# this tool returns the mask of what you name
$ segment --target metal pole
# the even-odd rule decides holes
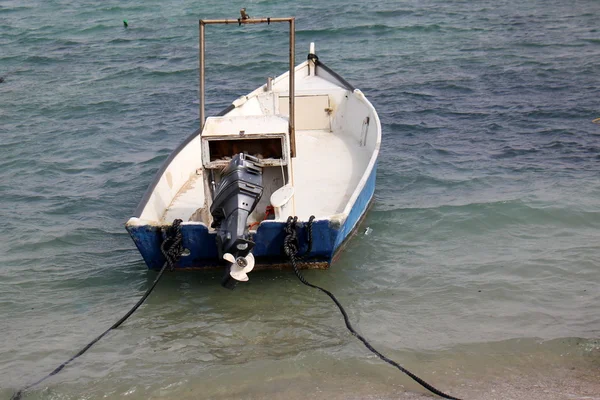
[[[200,129],[202,133],[205,121],[205,25],[204,21],[200,20],[199,23],[199,113]]]
[[[295,125],[295,18],[290,18],[290,61],[289,84],[289,121],[290,147],[291,157],[296,157]]]
[[[283,22],[289,22],[290,26],[290,39],[289,60],[290,64],[289,79],[289,123],[290,147],[291,157],[296,157],[295,126],[295,18],[274,18],[234,19],[200,20],[199,25],[199,108],[200,129],[202,130],[205,123],[205,25],[220,24],[251,24]]]
[[[295,18],[291,17],[286,17],[284,18],[261,18],[239,19],[225,19],[203,20],[205,24],[249,24],[266,23],[287,22]]]

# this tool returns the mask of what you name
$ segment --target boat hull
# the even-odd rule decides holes
[[[363,187],[347,215],[340,214],[328,219],[315,220],[312,227],[313,233],[313,242],[311,250],[300,264],[300,268],[325,268],[329,267],[336,253],[357,228],[368,208],[374,194],[377,164],[375,162]],[[188,250],[189,254],[180,258],[175,267],[177,269],[207,269],[220,267],[225,264],[218,258],[215,231],[211,232],[204,223],[184,222],[181,226],[183,247]],[[283,251],[285,222],[262,221],[253,237],[256,244],[253,250],[258,269],[276,269],[288,266],[289,262]],[[166,226],[127,224],[127,228],[149,269],[159,269],[163,266],[165,259],[160,249]],[[306,221],[301,221],[298,236],[300,254],[304,255],[308,249]]]

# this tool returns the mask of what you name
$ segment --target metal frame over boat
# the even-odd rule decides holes
[[[284,227],[289,216],[298,216],[299,226],[299,253],[307,251],[305,229],[309,216],[314,215],[312,249],[298,265],[304,268],[327,268],[340,247],[358,225],[373,198],[378,154],[381,140],[381,124],[376,111],[360,90],[356,89],[317,58],[312,42],[307,60],[295,67],[295,18],[268,18],[252,19],[243,17],[236,20],[200,20],[199,72],[200,76],[200,128],[175,149],[157,173],[132,217],[126,222],[126,227],[149,268],[158,270],[165,260],[160,248],[167,227],[176,219],[183,220],[181,227],[185,252],[176,265],[178,269],[204,268],[227,265],[229,251],[242,252],[231,258],[252,257],[251,263],[258,267],[277,268],[287,264],[283,249]],[[204,119],[204,30],[208,24],[237,24],[288,22],[290,27],[290,70],[235,101],[219,115]]]

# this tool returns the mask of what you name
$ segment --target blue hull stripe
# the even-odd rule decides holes
[[[377,164],[375,164],[364,187],[358,197],[347,218],[342,223],[325,220],[318,220],[313,223],[313,244],[311,252],[307,261],[330,262],[337,249],[352,232],[365,212],[373,196],[375,185]],[[221,264],[216,246],[215,233],[209,233],[207,226],[199,224],[185,224],[181,226],[183,237],[183,246],[190,251],[189,255],[181,258],[175,268],[194,268],[213,267]],[[260,224],[253,239],[256,243],[253,253],[257,260],[257,264],[271,264],[285,262],[286,258],[283,252],[283,244],[285,223],[266,221]],[[127,226],[127,229],[143,257],[149,269],[160,269],[165,261],[160,249],[163,238],[162,229],[158,226],[147,225],[143,226]],[[307,250],[306,229],[303,225],[299,231],[300,250],[301,255]]]

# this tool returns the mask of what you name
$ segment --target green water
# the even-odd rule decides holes
[[[600,126],[590,122],[600,116],[600,38],[598,1],[384,1],[352,2],[256,1],[244,4],[251,16],[296,16],[298,61],[315,40],[320,59],[366,93],[379,112],[384,132],[373,208],[332,269],[306,272],[308,280],[332,290],[345,306],[355,327],[379,350],[448,393],[468,399],[600,399]],[[197,127],[197,19],[236,17],[240,4],[229,2],[94,2],[55,1],[0,2],[0,154],[0,214],[5,234],[0,246],[0,398],[8,398],[15,390],[45,375],[113,323],[134,304],[156,276],[147,270],[124,227],[155,173],[172,149]],[[162,398],[415,399],[428,397],[416,384],[369,353],[345,328],[340,315],[327,298],[301,285],[289,270],[253,272],[249,283],[230,293],[219,287],[220,273],[169,273],[138,313],[63,371],[26,394],[26,399]],[[207,109],[209,116],[287,67],[285,27],[211,28],[207,38]]]

